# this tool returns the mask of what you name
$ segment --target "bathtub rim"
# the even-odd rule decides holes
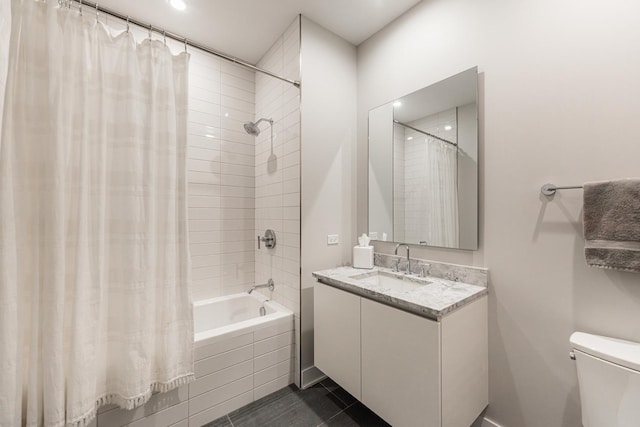
[[[244,292],[234,294],[206,299],[193,302],[193,307],[201,306],[224,301],[241,297],[251,297],[272,308],[275,312],[263,316],[259,316],[229,325],[203,331],[198,333],[194,333],[194,347],[199,347],[213,343],[219,340],[236,337],[242,335],[271,326],[280,319],[285,319],[290,316],[293,323],[294,321],[294,314],[291,310],[259,293],[255,294],[249,294]]]

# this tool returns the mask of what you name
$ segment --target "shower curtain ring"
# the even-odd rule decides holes
[[[165,47],[166,45],[166,31],[167,30],[163,29],[163,40]]]
[[[150,23],[149,28],[149,32],[148,30],[149,38],[150,40],[152,37],[153,26]]]
[[[187,51],[187,45],[188,43],[187,38],[184,38],[184,50],[186,54]]]
[[[126,21],[126,31],[128,34],[130,29],[129,24],[129,17],[127,14]]]
[[[82,15],[82,0],[79,0],[79,13],[81,17]]]
[[[95,3],[96,15],[96,23],[99,23],[99,6],[98,2]]]

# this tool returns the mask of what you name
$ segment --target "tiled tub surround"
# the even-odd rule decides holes
[[[463,274],[463,270],[468,267],[449,265],[452,270],[447,270],[454,280],[450,280],[429,275],[423,278],[416,275],[406,277],[403,272],[395,272],[390,268],[377,266],[370,270],[358,269],[351,267],[341,267],[312,273],[319,281],[380,302],[432,319],[437,320],[460,307],[487,294],[486,281],[484,286],[456,281],[459,277],[454,275],[454,271],[458,271],[462,277],[472,277],[471,273]],[[389,276],[424,284],[423,286],[406,289],[394,289],[366,280],[364,276],[373,276],[379,272]],[[412,260],[417,273],[422,266],[430,263],[422,260]],[[480,269],[475,269],[476,279],[481,277],[483,272],[486,279],[486,270]],[[436,271],[442,272],[446,269],[440,263]],[[384,262],[388,261],[392,265],[393,260],[385,257]],[[376,260],[381,261],[381,256],[375,256]]]
[[[265,297],[243,293],[194,303],[195,332],[195,381],[170,392],[155,394],[146,405],[131,411],[119,409],[106,409],[99,414],[96,427],[116,427],[120,426],[137,427],[149,426],[158,427],[199,427],[243,406],[285,387],[293,382],[294,324],[293,314],[286,308],[272,301],[264,302]],[[266,316],[258,316],[259,308],[264,304],[267,312]],[[213,321],[218,322],[219,326],[213,325]],[[218,314],[227,313],[225,317]]]

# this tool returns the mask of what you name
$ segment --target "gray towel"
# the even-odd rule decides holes
[[[610,181],[586,183],[584,187],[584,221],[585,255],[587,264],[591,266],[635,272],[640,272],[640,179],[635,178]]]

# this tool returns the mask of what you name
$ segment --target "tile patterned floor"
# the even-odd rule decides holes
[[[387,423],[376,415],[330,379],[326,379],[318,384],[305,390],[301,390],[293,385],[289,386],[235,411],[208,424],[204,427],[354,427],[358,426],[375,427],[390,427]]]

